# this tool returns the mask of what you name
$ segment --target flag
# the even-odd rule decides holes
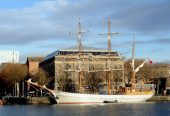
[[[148,59],[148,64],[152,64],[153,63],[152,60]]]

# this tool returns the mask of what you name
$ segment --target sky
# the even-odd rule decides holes
[[[59,49],[64,48],[68,48],[77,45],[77,36],[73,33],[76,33],[78,25],[78,20],[80,16],[82,26],[84,30],[89,31],[83,34],[83,45],[96,48],[107,49],[107,36],[101,36],[100,33],[107,33],[107,25],[108,17],[110,17],[111,23],[111,32],[117,32],[121,34],[117,35],[113,35],[111,39],[112,45],[112,50],[119,52],[126,59],[131,58],[132,40],[134,34],[135,36],[135,57],[144,59],[149,58],[153,60],[153,62],[170,62],[170,55],[169,51],[170,45],[170,6],[169,8],[170,2],[169,0],[100,0],[31,0],[0,0],[0,50],[16,50],[20,52],[20,62],[25,63],[27,57],[34,56],[45,56]],[[68,34],[71,32],[73,34]]]

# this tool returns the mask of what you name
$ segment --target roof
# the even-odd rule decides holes
[[[40,62],[44,60],[44,57],[27,57],[27,62],[31,62],[32,61],[36,62]]]
[[[55,51],[52,53],[46,56],[45,56],[44,60],[50,59],[51,58],[60,54],[63,54],[64,51],[66,54],[73,53],[71,54],[76,53],[80,52],[79,51],[79,50],[78,46],[73,46],[75,47],[65,48],[59,49],[56,51]],[[108,54],[108,50],[105,49],[95,48],[84,46],[83,47],[83,52],[89,52],[93,53],[91,52],[101,54],[103,53]],[[119,54],[115,51],[113,52],[112,50],[112,53],[117,55]]]
[[[107,52],[108,50],[107,49],[97,48],[85,46],[83,46],[83,51],[96,51]],[[79,51],[79,46],[73,46],[75,47],[63,48],[59,49],[59,51]]]

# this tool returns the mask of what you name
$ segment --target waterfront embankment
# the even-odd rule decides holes
[[[154,96],[148,100],[146,101],[170,101],[170,96]]]
[[[27,98],[29,99],[29,104],[50,104],[49,98],[47,97],[31,97]]]

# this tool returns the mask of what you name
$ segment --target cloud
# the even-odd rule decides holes
[[[137,41],[138,44],[149,44],[152,45],[150,44],[161,45],[165,45],[163,46],[167,45],[170,45],[170,38],[163,38],[159,39],[154,39],[141,41]]]
[[[149,41],[149,43],[152,43],[164,45],[170,45],[170,38],[165,38],[161,39],[157,39]]]
[[[150,51],[155,54],[159,54],[166,49],[162,48],[164,47],[159,48],[161,47],[157,48],[154,48]]]
[[[63,35],[67,32],[67,28],[64,30],[61,26],[54,22],[49,21],[49,15],[55,11],[56,11],[56,6],[57,8],[65,6],[67,3],[64,2],[60,0],[56,2],[54,1],[42,1],[44,2],[34,4],[34,6],[30,7],[23,8],[19,9],[1,9],[0,12],[0,38],[1,42],[0,44],[25,44],[37,41],[54,39],[58,38],[62,38],[61,39],[68,37]]]
[[[30,6],[19,8],[8,9],[8,8],[4,9],[0,9],[0,36],[1,44],[25,44],[32,43],[38,41],[44,41],[48,40],[49,41],[54,40],[58,41],[69,38],[68,32],[72,31],[76,31],[76,27],[79,15],[82,19],[82,23],[91,31],[94,31],[96,35],[102,30],[102,25],[103,21],[107,21],[106,17],[111,16],[112,26],[115,29],[119,28],[123,30],[124,29],[129,32],[134,31],[145,33],[153,33],[153,35],[158,32],[168,31],[170,26],[170,16],[167,15],[170,11],[169,5],[170,1],[166,0],[154,1],[150,0],[146,2],[142,0],[137,1],[133,0],[123,1],[125,0],[107,0],[98,2],[97,0],[82,0],[78,1],[70,0],[43,0],[41,1],[32,3],[32,6]]]
[[[149,2],[144,2],[134,1],[127,4],[123,7],[118,9],[114,12],[112,13],[112,17],[114,25],[119,26],[123,28],[132,29],[130,30],[146,33],[158,33],[164,31],[166,32],[169,31],[170,25],[169,26],[170,21],[170,17],[168,14],[170,11],[170,6],[169,8],[170,1],[166,0],[160,0],[162,1],[153,2],[155,1]]]

